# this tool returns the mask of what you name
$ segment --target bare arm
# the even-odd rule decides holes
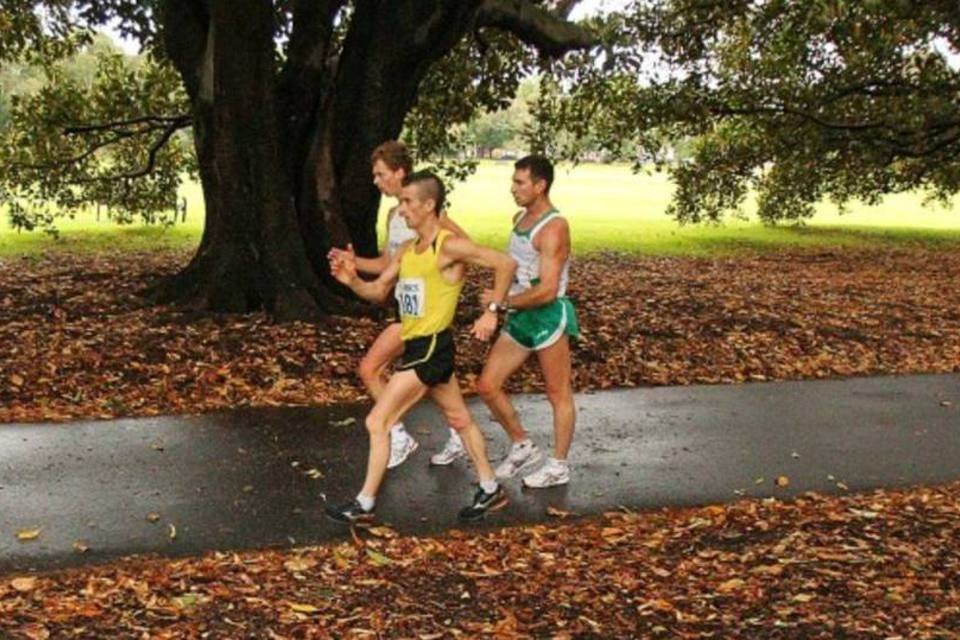
[[[507,302],[510,307],[522,309],[538,307],[553,302],[557,297],[563,267],[570,254],[570,237],[569,226],[566,220],[560,219],[548,223],[537,236],[540,245],[538,249],[540,253],[540,282],[525,291],[507,298]],[[493,298],[497,300],[502,298]]]
[[[390,262],[390,256],[386,253],[381,254],[375,258],[356,257],[352,244],[348,244],[346,249],[341,249],[334,246],[328,253],[328,259],[332,261],[339,260],[349,260],[353,262],[357,271],[367,274],[378,275],[386,269]]]
[[[367,274],[377,275],[384,271],[390,263],[390,257],[388,249],[390,245],[390,229],[391,223],[397,214],[396,207],[389,212],[387,217],[386,228],[387,232],[386,239],[386,244],[384,248],[378,256],[374,258],[356,257],[356,267],[357,271]],[[348,245],[348,249],[352,251],[352,246]]]
[[[387,266],[374,281],[366,281],[358,277],[355,259],[345,252],[342,252],[330,260],[332,274],[338,281],[347,286],[359,296],[373,302],[382,302],[386,300],[396,283],[399,272],[400,258],[410,243],[401,248],[390,260]]]
[[[387,268],[390,263],[390,257],[388,253],[384,252],[374,258],[355,257],[356,269],[360,272],[368,274],[377,275],[381,273]]]
[[[458,261],[494,270],[494,293],[500,301],[505,298],[517,268],[517,264],[514,259],[503,253],[477,244],[467,238],[455,237],[449,237],[444,241],[441,252],[448,265]],[[488,340],[497,326],[497,313],[485,310],[479,319],[474,323],[473,332],[475,337],[482,340]]]

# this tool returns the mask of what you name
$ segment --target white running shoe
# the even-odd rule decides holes
[[[389,469],[395,468],[404,462],[419,446],[417,441],[408,434],[401,436],[395,434],[391,434],[391,445],[390,456],[387,467]]]
[[[441,451],[431,456],[430,463],[437,466],[446,466],[451,464],[458,459],[464,457],[466,453],[459,435],[451,434]]]
[[[497,467],[495,471],[496,478],[501,479],[515,477],[523,471],[528,469],[537,464],[542,460],[542,454],[536,445],[531,440],[526,440],[520,443],[514,443],[511,447],[509,454]]]
[[[524,477],[522,481],[525,487],[534,488],[545,488],[555,486],[564,485],[569,482],[569,464],[565,461],[561,461],[551,457],[540,469],[533,473]]]

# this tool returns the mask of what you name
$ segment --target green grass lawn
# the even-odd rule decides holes
[[[774,250],[783,247],[812,246],[857,246],[880,243],[923,242],[927,243],[960,242],[960,207],[922,206],[923,194],[905,194],[888,197],[879,207],[852,205],[850,213],[841,216],[831,204],[820,205],[816,218],[803,226],[766,227],[754,221],[731,219],[721,225],[679,225],[663,213],[672,193],[672,185],[663,174],[634,174],[623,165],[559,166],[552,194],[554,203],[570,220],[576,253],[610,249],[658,255],[695,255],[725,253],[746,248]],[[203,202],[198,184],[187,184],[182,191],[188,202],[187,222],[168,229],[135,225],[120,227],[108,222],[98,222],[92,212],[58,223],[62,238],[56,241],[41,233],[17,233],[4,224],[0,234],[0,255],[32,254],[52,249],[94,250],[121,245],[135,250],[156,247],[190,247],[198,243],[203,221]],[[450,214],[479,241],[498,247],[505,244],[515,206],[509,193],[512,162],[483,162],[475,175],[455,188],[450,197]]]

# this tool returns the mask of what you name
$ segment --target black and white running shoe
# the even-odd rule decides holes
[[[473,521],[481,519],[486,516],[488,512],[497,510],[504,507],[508,502],[506,493],[501,485],[498,485],[497,489],[490,493],[485,492],[482,487],[479,487],[474,495],[472,504],[466,507],[459,512],[459,519],[465,521]]]
[[[360,522],[371,522],[374,518],[373,511],[365,511],[358,501],[355,499],[337,506],[332,505],[325,507],[325,515],[331,519],[340,522],[350,524]]]

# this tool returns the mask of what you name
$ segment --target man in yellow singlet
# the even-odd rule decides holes
[[[445,192],[442,182],[430,172],[415,172],[405,178],[400,196],[400,213],[418,237],[402,245],[376,280],[364,281],[357,276],[356,260],[348,252],[331,255],[331,270],[335,278],[364,299],[383,302],[394,288],[399,305],[404,352],[396,368],[365,420],[371,443],[364,486],[354,500],[325,509],[329,518],[348,523],[372,519],[376,496],[386,471],[390,453],[390,430],[413,405],[428,393],[444,414],[448,424],[459,432],[465,448],[477,471],[479,486],[470,505],[459,511],[462,520],[475,520],[507,504],[506,494],[497,481],[486,455],[484,438],[465,405],[454,371],[454,342],[451,330],[467,263],[494,270],[493,294],[500,300],[506,296],[516,269],[516,262],[505,254],[480,246],[441,227],[438,214],[444,207]],[[497,309],[487,309],[473,325],[473,336],[487,341],[497,328]]]
[[[404,352],[399,319],[389,323],[377,337],[359,363],[358,374],[372,398],[376,400],[386,384],[386,372],[388,365]],[[371,154],[372,175],[374,183],[383,196],[399,198],[403,179],[413,172],[413,158],[407,146],[395,140],[388,140],[377,147]],[[387,268],[393,256],[405,242],[416,238],[416,233],[408,227],[397,206],[389,210],[387,217],[386,249],[376,259],[354,256],[352,246],[348,245],[347,249],[333,248],[328,256],[335,261],[343,253],[351,254],[355,261],[357,272],[377,276]],[[388,469],[400,466],[418,447],[418,443],[406,430],[401,421],[391,426],[390,435],[391,448]],[[431,457],[431,465],[449,465],[465,454],[462,443],[456,431],[452,429],[443,449]],[[467,237],[466,233],[441,210],[439,217],[441,228],[452,231],[455,235]]]

